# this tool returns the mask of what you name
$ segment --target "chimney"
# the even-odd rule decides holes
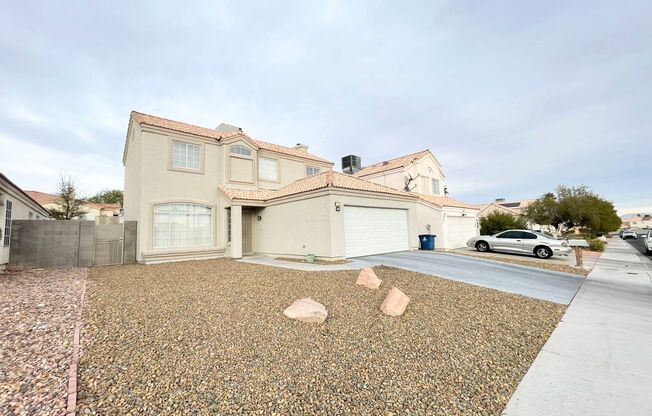
[[[308,153],[309,146],[299,143],[297,143],[294,147],[294,149],[301,151],[303,153]]]
[[[242,132],[242,128],[232,125],[225,123],[221,123],[221,124],[217,126],[215,130],[222,132],[230,133],[231,132]]]
[[[503,203],[505,202],[505,198],[496,198],[495,201],[496,203],[501,204],[499,203]]]
[[[353,155],[349,155],[342,158],[342,171],[347,174],[353,174],[361,170],[361,157]]]

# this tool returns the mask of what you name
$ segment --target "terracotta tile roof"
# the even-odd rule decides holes
[[[121,208],[120,204],[102,203],[87,202],[87,203],[83,204],[88,207],[99,209],[105,209],[118,210]]]
[[[49,217],[50,213],[46,208],[42,206],[41,202],[37,201],[33,196],[28,193],[30,191],[24,191],[13,182],[5,175],[0,171],[0,181],[3,181],[11,187],[15,188],[15,190],[24,195],[28,199],[35,203],[35,205],[40,207]]]
[[[390,170],[409,166],[431,152],[428,150],[424,150],[422,151],[403,156],[364,167],[364,168],[354,174],[355,177],[360,177],[369,175]]]
[[[473,206],[446,196],[427,195],[421,194],[415,194],[421,199],[439,206],[446,207],[464,208],[471,209],[480,209]]]
[[[240,131],[225,132],[159,117],[138,112],[132,110],[131,117],[132,119],[142,125],[148,125],[213,139],[220,141],[227,138],[238,136],[243,136],[250,140],[260,148],[274,152],[331,164],[333,163],[325,159],[307,152],[303,150],[270,143],[252,138],[244,133]]]
[[[481,212],[491,207],[494,207],[494,211],[496,209],[503,211],[506,211],[515,215],[519,215],[520,213],[518,210],[500,205],[494,202],[490,202],[492,203],[482,204],[471,204],[471,206],[475,208],[480,210]]]
[[[56,195],[41,192],[37,191],[24,191],[28,196],[40,204],[44,204],[55,203],[58,201],[59,197]]]
[[[354,190],[378,193],[411,197],[417,197],[416,195],[397,190],[330,170],[326,172],[306,178],[295,181],[288,185],[277,190],[250,190],[252,191],[234,189],[221,186],[218,188],[231,200],[237,199],[241,200],[268,201],[284,197],[329,187],[343,189]]]

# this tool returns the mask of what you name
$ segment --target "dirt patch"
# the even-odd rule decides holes
[[[355,286],[357,271],[305,272],[236,262],[227,259],[142,266],[103,267],[92,270],[89,306],[85,320],[79,401],[80,414],[196,414],[392,414],[499,415],[513,391],[564,312],[565,306],[387,267],[373,268],[384,283],[378,291]],[[309,324],[287,319],[281,311],[295,300],[309,296],[327,307],[329,315],[324,324]],[[412,299],[402,318],[388,318],[378,309],[391,286],[397,286]]]
[[[294,258],[283,257],[279,257],[274,260],[283,261],[308,264],[329,265],[337,265],[346,264],[352,261],[344,259],[338,260],[329,260],[315,259],[311,264],[304,259]]]
[[[516,256],[512,257],[505,255],[493,255],[490,253],[484,253],[469,251],[458,250],[456,251],[449,251],[449,254],[454,254],[474,257],[511,264],[515,264],[544,269],[574,274],[583,276],[587,276],[591,271],[571,266],[567,264],[562,264],[533,259],[531,260]]]
[[[85,269],[70,269],[43,269],[32,271],[14,272],[0,277],[0,415],[30,415],[34,414],[55,415],[66,414],[68,371],[71,359],[74,325],[79,303]]]

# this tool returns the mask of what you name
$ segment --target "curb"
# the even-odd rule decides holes
[[[76,412],[78,380],[78,368],[79,358],[80,340],[82,321],[82,313],[84,305],[87,279],[88,275],[88,269],[86,269],[84,275],[80,299],[80,305],[75,322],[73,341],[73,349],[71,357],[71,362],[68,374],[69,374],[69,379],[67,391],[67,401],[66,416],[75,416]]]

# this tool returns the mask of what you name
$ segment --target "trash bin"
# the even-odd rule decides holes
[[[419,235],[420,246],[419,249],[422,250],[434,250],[435,246],[435,241],[436,235],[428,234]]]

